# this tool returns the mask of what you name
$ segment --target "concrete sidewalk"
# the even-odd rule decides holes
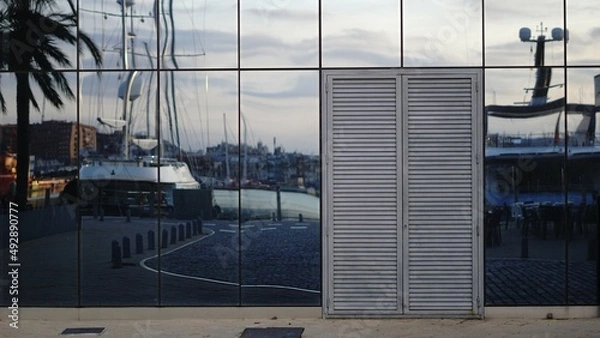
[[[0,337],[57,337],[66,328],[95,327],[106,327],[105,332],[100,336],[107,337],[177,337],[232,338],[239,337],[246,327],[304,327],[303,338],[353,338],[430,337],[538,337],[542,338],[557,337],[600,337],[600,319],[570,319],[566,320],[520,319],[463,320],[453,319],[404,319],[356,320],[293,319],[235,320],[179,320],[65,321],[20,321],[18,330],[9,327],[7,321],[3,318],[0,329]]]

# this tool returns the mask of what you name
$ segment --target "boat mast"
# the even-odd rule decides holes
[[[128,69],[127,43],[126,20],[126,0],[120,0],[122,14],[121,18],[122,28],[122,47],[121,45],[122,53],[122,65],[124,70]],[[122,118],[125,122],[125,125],[123,127],[123,135],[124,155],[127,160],[129,151],[128,146],[128,137],[127,114],[127,110],[128,92],[127,90],[123,99],[123,114]],[[129,89],[129,84],[126,88]],[[119,2],[119,0],[116,1]]]
[[[179,159],[182,160],[182,153],[180,139],[178,123],[178,115],[175,94],[175,73],[173,70],[170,72],[171,82],[171,90],[173,109],[173,113],[175,125],[176,139],[177,145],[179,152]],[[170,0],[169,5],[169,16],[171,27],[171,41],[170,45],[171,49],[171,59],[173,63],[174,68],[177,69],[179,68],[175,55],[175,25],[173,15],[173,0]]]
[[[568,34],[563,29],[558,27],[551,30],[551,38],[547,38],[544,34],[547,30],[541,22],[538,31],[541,34],[536,38],[532,38],[530,28],[520,28],[519,35],[522,42],[535,42],[536,44],[535,58],[536,78],[535,87],[531,89],[533,91],[531,100],[529,104],[531,106],[539,106],[547,103],[549,89],[555,86],[550,85],[551,79],[551,68],[546,66],[545,65],[545,46],[546,42],[568,40]],[[555,127],[554,136],[554,144],[556,147],[559,143],[560,121],[563,112],[561,111],[558,115]],[[563,87],[560,83],[558,86]]]
[[[150,73],[149,85],[148,85],[146,101],[146,128],[147,138],[150,139],[150,107],[151,103],[150,100],[151,95],[150,94],[151,88],[150,84],[154,83],[153,82],[154,73],[152,70]],[[150,65],[150,69],[154,69],[154,63],[149,50],[148,44],[145,41],[144,44],[145,49]],[[156,135],[157,140],[158,139],[158,135]]]
[[[561,28],[554,28],[551,32],[552,37],[547,39],[544,33],[548,31],[541,22],[538,30],[541,34],[535,38],[531,38],[531,30],[525,27],[520,29],[519,35],[522,42],[535,42],[536,44],[535,58],[536,78],[535,87],[530,89],[533,91],[530,105],[535,106],[547,103],[548,95],[548,91],[552,86],[550,85],[551,79],[551,68],[546,66],[545,65],[545,46],[546,42],[557,41],[562,41],[565,37],[565,31]]]
[[[244,159],[243,166],[242,183],[246,181],[247,179],[247,160],[248,162],[247,155],[248,148],[247,141],[247,125],[246,120],[243,114],[240,113],[241,117],[242,117],[242,121],[244,125],[244,140],[243,144],[244,148]]]
[[[117,0],[117,2],[121,4],[121,8],[122,16],[121,14],[122,34],[122,61],[123,69],[128,70],[127,42],[126,19],[126,1],[121,0]]]
[[[226,115],[224,112],[223,117],[224,134],[225,138],[225,152],[226,172],[226,179],[229,179],[230,177],[229,158],[228,150],[229,146],[228,144],[227,135]]]
[[[546,42],[544,34],[544,28],[542,22],[540,25],[540,34],[537,38],[536,44],[535,61],[534,65],[537,70],[535,87],[533,91],[532,98],[532,103],[539,102],[542,104],[546,103],[549,87],[551,80],[551,68],[545,66],[545,48]]]
[[[160,0],[161,8],[160,13],[162,20],[165,32],[164,37],[164,42],[162,47],[161,56],[161,60],[162,68],[166,64],[165,59],[167,52],[167,48],[169,45],[169,37],[170,39],[169,31],[169,27],[165,14],[164,1]],[[173,128],[172,117],[172,109],[170,99],[169,88],[168,86],[169,78],[165,77],[164,94],[164,98],[167,108],[167,112],[171,143],[175,144]]]
[[[122,118],[124,122],[123,133],[124,156],[127,160],[129,157],[129,123],[127,111],[128,104],[131,100],[131,105],[130,110],[132,109],[133,101],[131,98],[131,94],[134,81],[139,71],[134,70],[134,71],[129,72],[128,78],[126,84],[125,92],[123,96],[123,114]],[[122,16],[121,14],[122,28],[122,61],[124,70],[129,70],[128,55],[128,39],[132,39],[132,50],[133,48],[133,33],[130,35],[127,31],[126,19],[127,13],[127,6],[131,7],[135,4],[133,0],[116,0],[121,6]],[[131,26],[133,29],[133,20],[131,15]]]

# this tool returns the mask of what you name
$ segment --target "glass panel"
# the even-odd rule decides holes
[[[481,66],[482,62],[482,12],[480,3],[473,1],[467,2],[460,0],[453,0],[449,1],[435,0],[420,1],[414,0],[404,0],[403,22],[404,46],[403,64],[408,67],[447,66]]]
[[[194,68],[211,67],[232,68],[237,66],[237,1],[233,0],[215,1],[205,1],[185,0],[183,1],[160,1],[161,5],[160,15],[161,37],[160,44],[161,68]],[[168,5],[172,5],[172,10]],[[173,13],[172,17],[168,13]]]
[[[94,44],[102,51],[103,59],[102,69],[138,69],[151,68],[156,65],[157,46],[154,13],[154,1],[138,1],[129,6],[133,1],[125,1],[125,17],[123,17],[121,1],[105,1],[79,0],[79,20],[81,30],[89,35]],[[90,53],[86,52],[82,58],[82,69],[92,69],[96,68]],[[127,45],[125,57],[123,55],[123,45]]]
[[[320,274],[319,121],[319,72],[244,72],[241,79],[242,83],[241,147],[238,154],[241,162],[241,226],[236,235],[241,237],[241,261],[242,305],[320,305]]]
[[[241,67],[318,67],[318,1],[283,1],[263,0],[261,1],[241,1]]]
[[[529,69],[504,69],[486,71],[486,101],[485,172],[485,219],[484,232],[486,267],[486,305],[518,305],[563,304],[565,300],[565,241],[567,237],[565,222],[565,197],[563,179],[565,165],[564,90],[559,88],[550,89],[548,103],[543,103],[538,91],[524,95],[519,91],[528,85]],[[556,80],[550,83],[564,83],[564,75],[561,69],[553,69]]]
[[[564,41],[552,41],[554,28],[564,28],[563,18],[563,0],[534,0],[530,1],[508,0],[506,1],[485,1],[484,5],[485,11],[485,60],[486,66],[531,66],[534,61],[537,48],[531,41],[540,39],[547,42],[539,45],[541,51],[543,46],[546,51],[539,54],[545,56],[545,65],[555,66],[564,64]],[[522,35],[525,43],[520,40],[521,28],[528,28],[529,34]],[[557,30],[556,37],[560,37],[561,30]]]
[[[597,199],[600,188],[600,134],[597,121],[600,98],[596,94],[600,89],[600,69],[595,68],[568,69],[568,99],[569,105],[567,122],[569,139],[568,182],[570,209],[569,259],[569,304],[595,304],[599,303],[598,294],[598,242]],[[593,80],[596,75],[597,83],[595,89]]]
[[[163,141],[163,171],[161,175],[161,183],[168,200],[172,199],[174,210],[172,218],[166,218],[161,221],[162,232],[167,232],[171,239],[161,258],[161,304],[169,305],[239,305],[239,243],[234,234],[238,227],[239,197],[235,177],[239,174],[238,135],[237,72],[213,72],[179,71],[180,72],[161,72],[161,137]],[[156,265],[156,258],[149,263]],[[172,84],[177,84],[172,92]]]
[[[67,30],[71,38],[75,39],[77,32],[73,27],[77,22],[76,14],[71,8],[67,0],[56,0],[53,5],[40,5],[30,2],[24,3],[3,1],[0,5],[0,13],[2,13],[2,28],[0,28],[0,54],[7,54],[3,57],[4,61],[8,55],[12,56],[10,63],[21,70],[31,68],[49,70],[47,69],[61,70],[72,69],[77,66],[76,50],[76,41],[67,42],[61,28]],[[24,6],[19,9],[27,11],[26,20],[19,19],[20,14],[13,8],[15,5]],[[61,20],[57,20],[56,14],[64,15]],[[26,61],[29,56],[32,61]]]
[[[128,85],[139,80],[145,83],[146,88],[151,88],[156,78],[147,73],[104,72],[99,76],[94,72],[82,73],[82,86],[81,123],[92,127],[95,131],[96,141],[95,147],[83,153],[79,176],[80,208],[82,215],[81,244],[81,304],[85,306],[112,305],[158,305],[158,275],[148,267],[138,264],[144,259],[156,253],[160,242],[158,236],[157,217],[160,212],[167,213],[168,206],[158,197],[156,176],[157,170],[148,158],[137,158],[142,154],[128,135],[140,133],[136,126],[146,121],[138,116],[152,110],[155,101],[145,101],[145,95],[154,95],[152,91],[145,91],[136,85]],[[121,96],[130,98],[124,108],[124,100],[119,98],[119,87],[133,89],[122,91]]]
[[[31,82],[23,87],[19,84],[23,78],[10,74],[2,74],[2,93],[6,101],[7,114],[2,114],[0,131],[1,161],[0,192],[2,203],[2,221],[7,225],[2,227],[1,238],[2,281],[3,288],[2,303],[11,305],[14,296],[18,301],[18,306],[39,306],[43,307],[66,306],[76,306],[78,301],[77,284],[78,263],[77,256],[77,220],[76,205],[72,203],[62,204],[61,197],[66,187],[77,183],[73,180],[77,173],[78,150],[84,143],[77,144],[78,135],[76,97],[70,98],[58,89],[63,105],[57,108],[51,104],[49,99],[45,99],[32,74],[23,74]],[[39,110],[30,105],[30,112],[23,114],[29,118],[20,121],[25,125],[24,133],[17,124],[17,111],[21,112],[23,107],[17,107],[17,93],[26,93],[30,87],[38,104]],[[76,94],[74,73],[55,73],[63,78]],[[92,132],[82,127],[80,135]],[[21,176],[21,166],[25,175]],[[20,177],[25,181],[20,183]]]
[[[600,30],[597,26],[597,19],[600,15],[600,9],[597,5],[597,2],[593,0],[581,0],[577,1],[567,1],[567,20],[569,33],[569,37],[567,53],[567,59],[568,65],[600,65],[600,59],[597,53],[600,48],[600,40],[599,42]]]
[[[354,0],[350,1],[338,0],[322,0],[322,32],[323,66],[328,67],[400,67],[400,9],[399,1],[395,0],[378,1],[375,6],[372,1],[364,0]]]

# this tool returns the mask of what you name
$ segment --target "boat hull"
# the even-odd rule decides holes
[[[156,162],[141,160],[97,160],[84,165],[79,171],[80,189],[79,201],[82,207],[81,211],[96,214],[124,215],[128,214],[143,216],[155,216],[159,214],[173,216],[176,208],[173,192],[177,190],[201,190],[201,185],[193,177],[186,163],[175,161],[166,161],[159,166]]]

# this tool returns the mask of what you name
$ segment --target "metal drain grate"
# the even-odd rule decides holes
[[[301,338],[304,328],[298,327],[268,327],[266,328],[246,328],[240,337],[241,338]]]
[[[104,327],[87,327],[83,328],[67,328],[61,332],[61,335],[101,335],[104,333],[105,329]]]

